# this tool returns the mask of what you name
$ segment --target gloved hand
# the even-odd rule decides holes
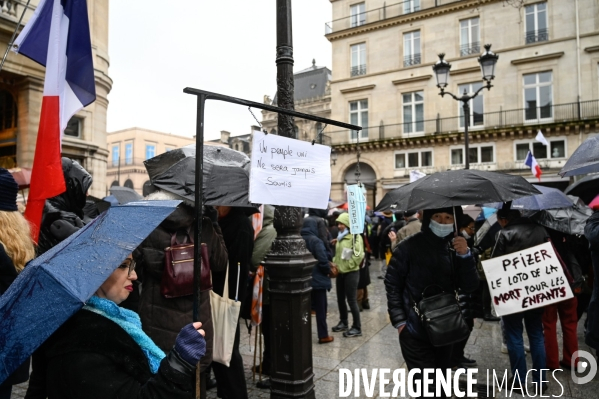
[[[204,209],[204,214],[203,216],[210,218],[213,224],[218,223],[218,213],[216,209],[214,207],[210,206],[205,206]]]
[[[195,366],[206,353],[206,342],[204,338],[205,332],[200,329],[202,323],[198,322],[184,326],[181,330],[176,339],[175,346],[175,350],[182,359],[190,364]]]

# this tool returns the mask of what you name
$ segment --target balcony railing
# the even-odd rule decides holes
[[[547,41],[549,40],[548,35],[548,30],[546,29],[541,29],[539,30],[526,32],[526,36],[525,40],[527,45],[528,44],[538,42]]]
[[[355,66],[351,67],[350,74],[351,77],[365,75],[367,70],[366,69],[366,65],[365,64],[363,65]]]
[[[480,49],[480,42],[475,42],[466,44],[460,46],[460,56],[462,57],[474,54],[480,54],[481,50]]]
[[[408,0],[389,5],[387,5],[380,8],[372,9],[358,15],[351,15],[329,22],[325,23],[325,34],[331,34],[342,30],[354,28],[365,24],[369,24],[413,13],[427,10],[453,3],[461,2],[467,0],[421,0],[419,8],[416,4],[412,5],[413,1]]]
[[[412,54],[414,55],[405,56],[404,59],[404,64],[403,62],[404,67],[408,67],[421,64],[421,54]]]
[[[482,114],[482,124],[475,126],[468,126],[471,131],[489,130],[514,127],[530,124],[554,123],[583,120],[599,119],[599,100],[551,105],[535,108],[525,108],[490,112]],[[447,118],[440,118],[387,125],[371,126],[364,128],[360,135],[360,142],[374,141],[425,136],[446,133],[463,132],[463,117],[456,116]],[[355,143],[357,136],[355,132],[346,129],[326,133],[330,138],[332,145]]]

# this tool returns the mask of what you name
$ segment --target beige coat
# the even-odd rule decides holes
[[[417,218],[410,218],[407,222],[407,224],[398,231],[396,239],[392,244],[392,251],[397,244],[406,238],[421,231],[421,221]]]

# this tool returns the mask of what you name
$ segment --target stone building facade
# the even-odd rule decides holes
[[[106,184],[100,197],[108,195],[110,186],[120,186],[129,187],[144,196],[144,184],[149,183],[149,178],[143,162],[147,159],[168,151],[195,143],[194,138],[159,132],[141,128],[134,127],[106,134],[106,139],[109,155],[106,176]]]
[[[112,87],[112,80],[108,74],[109,61],[108,50],[108,1],[100,0],[87,0],[88,9],[97,100],[80,111],[71,119],[63,137],[62,148],[63,155],[75,159],[93,175],[94,179],[90,194],[96,196],[104,196],[106,185],[105,181],[108,152],[106,148],[106,118],[108,103],[107,97]],[[10,52],[0,74],[0,166],[8,168],[17,167],[32,167],[41,110],[45,72],[45,68],[21,55]],[[1,1],[0,14],[0,51],[4,54],[12,35],[23,12],[26,1]],[[26,24],[40,1],[32,0],[25,12],[22,25]]]
[[[364,128],[360,133],[329,127],[326,131],[339,158],[332,170],[332,199],[342,199],[344,183],[355,181],[357,150],[359,145],[361,178],[368,189],[368,205],[375,205],[387,191],[407,183],[410,171],[415,169],[427,173],[464,167],[464,119],[461,104],[448,96],[440,97],[432,67],[442,52],[452,65],[447,91],[454,93],[474,93],[483,83],[478,60],[485,43],[492,43],[492,50],[499,55],[492,90],[484,90],[470,104],[469,126],[470,144],[469,158],[472,169],[495,170],[522,175],[532,182],[537,182],[523,162],[529,149],[533,152],[544,172],[540,183],[562,188],[570,183],[556,174],[579,144],[599,131],[599,3],[595,0],[562,1],[558,0],[528,0],[507,2],[502,0],[408,0],[394,4],[380,0],[331,0],[334,21],[326,24],[326,36],[332,45],[333,63],[333,78],[330,84],[330,118],[359,125]],[[549,142],[548,147],[534,139],[540,129]]]

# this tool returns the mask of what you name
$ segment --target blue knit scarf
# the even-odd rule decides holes
[[[138,314],[130,310],[120,307],[113,301],[96,296],[92,296],[87,302],[83,309],[99,314],[113,321],[126,331],[140,347],[147,358],[152,373],[155,374],[158,370],[161,360],[165,357],[165,353],[145,334],[141,327],[141,322]]]

